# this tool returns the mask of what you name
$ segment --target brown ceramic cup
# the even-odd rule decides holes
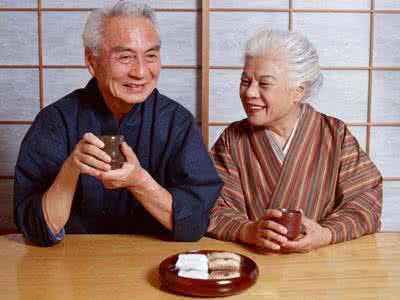
[[[108,154],[111,158],[111,163],[110,161],[111,168],[112,170],[120,168],[126,160],[125,159],[124,155],[121,153],[120,148],[121,144],[123,143],[125,139],[124,136],[120,135],[102,135],[104,136],[99,136],[99,139],[102,140],[105,146],[102,150]]]
[[[282,214],[283,215],[279,218],[275,218],[274,221],[282,225],[287,228],[287,234],[285,235],[289,240],[293,240],[297,238],[299,236],[301,228],[301,220],[302,218],[301,211],[297,210],[294,210],[282,208],[278,210],[280,210]]]

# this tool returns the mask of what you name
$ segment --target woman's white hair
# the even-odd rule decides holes
[[[264,56],[268,50],[273,49],[283,50],[288,62],[289,87],[293,87],[301,83],[305,83],[305,94],[303,99],[306,99],[317,93],[321,86],[322,86],[323,78],[320,68],[318,54],[315,48],[309,40],[301,34],[293,32],[274,30],[264,30],[259,32],[248,40],[246,44],[245,53],[246,56]]]
[[[92,11],[87,20],[84,29],[82,36],[83,40],[84,47],[90,49],[94,55],[98,55],[101,48],[102,38],[102,34],[104,29],[104,25],[107,18],[114,17],[143,17],[147,18],[151,21],[154,26],[158,34],[159,32],[157,26],[156,18],[154,13],[151,7],[145,4],[138,4],[131,1],[125,0],[121,0],[123,1],[118,1],[115,5],[98,9]]]

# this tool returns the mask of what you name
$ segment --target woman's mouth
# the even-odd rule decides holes
[[[252,114],[256,113],[265,109],[266,107],[267,106],[263,105],[247,104],[246,103],[245,109],[248,114]]]

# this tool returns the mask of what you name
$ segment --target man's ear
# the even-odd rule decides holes
[[[92,51],[88,48],[85,48],[85,65],[87,66],[90,73],[93,77],[95,77],[96,63],[96,58]]]
[[[306,88],[305,83],[301,82],[303,83],[298,84],[295,90],[295,96],[294,101],[295,103],[299,103],[301,101],[305,94]]]

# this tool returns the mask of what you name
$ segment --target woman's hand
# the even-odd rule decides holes
[[[331,231],[327,228],[323,227],[313,220],[308,218],[303,215],[302,218],[302,223],[305,229],[305,233],[303,237],[297,240],[284,242],[281,246],[282,251],[287,252],[308,252],[322,247],[326,245],[330,244],[332,237]]]
[[[275,251],[280,250],[282,244],[287,242],[287,238],[284,236],[287,232],[287,229],[273,220],[275,218],[279,218],[282,214],[280,210],[274,209],[268,209],[265,214],[264,218],[256,222],[249,223],[244,225],[240,232],[240,241],[249,244],[254,245],[261,248]]]

